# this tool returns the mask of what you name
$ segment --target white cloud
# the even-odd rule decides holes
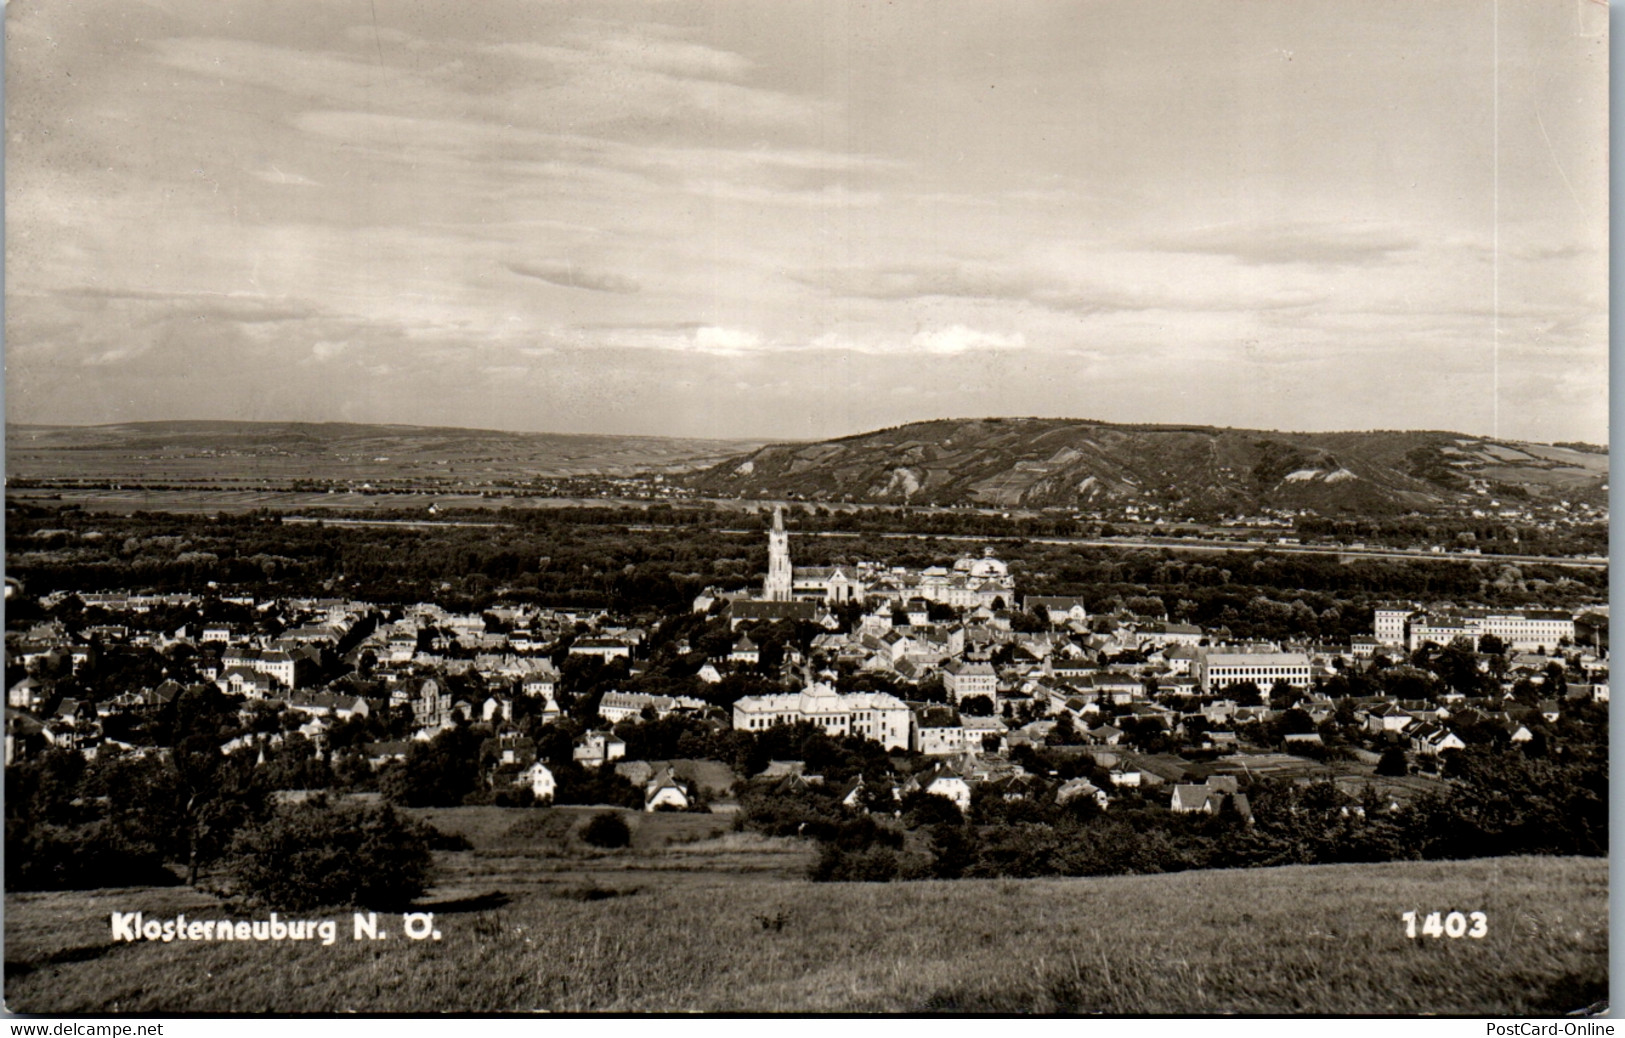
[[[982,350],[1006,350],[1023,348],[1026,344],[1025,336],[1019,332],[1009,335],[1003,335],[981,331],[961,325],[954,325],[943,329],[916,333],[911,340],[911,345],[922,352],[941,355],[953,355]]]
[[[707,326],[697,329],[690,340],[694,349],[704,352],[733,355],[749,352],[759,349],[763,345],[761,337],[754,332],[731,328]]]

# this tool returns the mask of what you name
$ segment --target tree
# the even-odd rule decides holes
[[[1263,706],[1263,696],[1256,682],[1247,680],[1229,684],[1223,691],[1224,696],[1233,700],[1238,706]]]
[[[1408,774],[1409,768],[1405,751],[1400,747],[1396,746],[1390,748],[1383,753],[1376,767],[1376,774],[1389,777],[1402,777]]]
[[[431,844],[434,834],[425,826],[400,817],[389,805],[368,809],[338,808],[319,798],[307,803],[281,808],[263,823],[244,830],[233,844],[235,876],[244,892],[261,903],[284,911],[303,911],[325,907],[351,906],[384,910],[403,910],[426,890],[432,861]]]
[[[631,839],[631,832],[626,823],[618,813],[606,811],[594,815],[582,830],[581,837],[585,842],[600,848],[617,848],[629,846]]]
[[[992,716],[994,712],[993,700],[985,695],[972,695],[964,698],[958,705],[961,713],[970,716]]]

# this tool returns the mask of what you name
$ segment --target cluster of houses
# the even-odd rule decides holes
[[[7,689],[7,762],[30,735],[42,735],[45,744],[93,753],[105,739],[103,722],[118,713],[139,714],[161,708],[185,688],[176,679],[91,700],[57,696],[52,683],[36,674],[77,674],[100,652],[189,648],[190,666],[198,678],[245,700],[245,711],[257,704],[306,717],[297,730],[321,750],[333,724],[369,714],[384,704],[411,716],[411,740],[427,741],[463,719],[502,726],[513,720],[515,699],[531,697],[544,719],[557,718],[559,671],[546,653],[567,635],[574,637],[569,653],[603,658],[630,657],[647,637],[642,629],[616,624],[603,612],[498,606],[485,614],[457,614],[425,602],[404,608],[393,622],[380,622],[377,607],[353,600],[232,598],[252,618],[238,623],[204,623],[167,631],[142,631],[137,624],[89,626],[73,635],[58,621],[6,634],[7,660],[29,673]],[[606,716],[614,721],[635,714],[657,716],[704,707],[698,700],[616,694],[606,697]],[[89,594],[82,600],[106,610],[140,614],[158,607],[197,606],[198,596]],[[372,700],[332,690],[329,678],[354,668],[378,683],[382,695]],[[472,701],[454,696],[445,678],[476,673],[487,693]],[[406,745],[376,742],[365,747],[374,766],[405,755]],[[262,733],[244,738],[272,747],[282,734]],[[487,614],[503,628],[490,631]],[[276,622],[258,618],[274,612]]]
[[[1110,755],[1131,729],[1163,731],[1196,748],[1234,752],[1242,726],[1280,716],[1279,689],[1318,726],[1337,715],[1378,739],[1429,758],[1461,745],[1464,726],[1498,725],[1514,744],[1532,738],[1533,712],[1506,697],[1519,681],[1547,684],[1554,661],[1568,677],[1562,688],[1542,688],[1541,719],[1556,721],[1569,700],[1608,700],[1607,655],[1574,646],[1574,619],[1554,612],[1430,611],[1408,602],[1377,608],[1372,636],[1349,644],[1237,642],[1225,631],[1127,613],[1093,616],[1080,598],[1030,596],[1018,601],[1009,568],[990,552],[919,571],[875,566],[793,567],[781,515],[775,513],[767,578],[759,595],[706,593],[693,606],[707,613],[724,598],[732,646],[699,668],[698,682],[719,683],[730,670],[761,667],[761,646],[751,637],[755,624],[793,618],[822,625],[806,653],[786,649],[780,675],[790,692],[740,697],[730,713],[734,729],[751,733],[800,722],[934,759],[908,781],[966,804],[971,786],[991,782],[1015,798],[1028,778],[1007,759],[1017,746],[1045,746],[1064,725],[1067,743]],[[411,715],[409,738],[363,745],[367,761],[379,767],[464,720],[491,724],[499,749],[492,782],[551,797],[556,779],[513,724],[515,700],[528,697],[544,723],[560,717],[557,653],[628,662],[634,675],[642,670],[652,632],[600,612],[503,605],[482,614],[458,614],[427,603],[396,610],[385,621],[370,603],[334,599],[232,600],[253,616],[275,609],[276,623],[202,624],[163,634],[108,623],[71,636],[59,622],[7,633],[7,660],[37,674],[79,671],[100,647],[188,647],[197,676],[246,701],[303,716],[299,732],[322,750],[332,726],[390,705],[392,716]],[[1431,642],[1474,646],[1491,634],[1511,651],[1498,671],[1502,698],[1442,697],[1438,702],[1372,698],[1339,702],[1316,696],[1315,686],[1382,653],[1398,653]],[[30,675],[7,689],[6,761],[28,735],[91,755],[104,740],[103,723],[111,712],[159,709],[183,689],[173,680],[92,702],[55,696],[49,682]],[[601,728],[578,737],[573,759],[586,768],[632,769],[613,724],[678,715],[709,716],[701,698],[611,690],[598,703]],[[1196,786],[1126,767],[1112,771],[1112,786],[1170,784],[1175,811],[1247,807],[1224,782]],[[668,769],[634,779],[645,787],[649,809],[686,807],[694,801],[693,779]],[[81,595],[113,616],[200,602],[196,595]],[[325,681],[354,667],[383,691],[377,700],[336,692]],[[481,696],[459,699],[447,678],[477,673]],[[1293,732],[1274,748],[1293,753],[1321,740],[1317,732]],[[222,749],[276,745],[277,733],[247,734]],[[1083,782],[1064,791],[1108,803],[1111,792]],[[1251,684],[1265,697],[1240,703],[1235,686]],[[876,679],[841,690],[841,673]],[[941,695],[911,694],[940,682]]]

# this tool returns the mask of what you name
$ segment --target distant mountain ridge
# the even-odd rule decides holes
[[[1123,425],[1077,419],[991,418],[932,420],[818,442],[772,444],[692,475],[685,480],[703,493],[839,501],[1018,507],[1102,508],[1144,502],[1201,509],[1311,508],[1324,514],[1376,514],[1494,501],[1553,500],[1606,504],[1608,471],[1607,448],[1535,444],[1440,431],[1394,431],[1299,433],[1168,424]]]
[[[107,476],[154,478],[197,475],[205,471],[274,471],[282,476],[337,477],[382,477],[404,473],[443,474],[446,470],[515,479],[533,476],[628,475],[643,472],[684,472],[760,446],[761,440],[720,440],[672,437],[542,433],[386,424],[207,420],[177,420],[77,426],[7,424],[7,475],[32,477]]]

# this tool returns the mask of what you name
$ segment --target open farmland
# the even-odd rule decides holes
[[[1601,859],[1517,858],[1438,863],[1321,866],[1097,878],[814,885],[801,877],[813,851],[806,843],[734,833],[722,815],[625,815],[635,830],[631,848],[610,852],[584,846],[575,835],[592,811],[455,808],[416,813],[473,843],[472,850],[439,853],[440,883],[422,900],[443,940],[405,941],[397,917],[380,916],[389,940],[353,941],[349,913],[329,913],[341,923],[337,943],[110,943],[108,916],[114,910],[209,918],[229,913],[217,898],[178,887],[7,895],[6,1003],[13,1012],[616,1012],[1020,1012],[1140,1014],[1443,1014],[1508,1016],[1572,1012],[1607,996],[1607,862]],[[1485,911],[1489,933],[1482,939],[1407,939],[1398,915],[1406,911]]]

